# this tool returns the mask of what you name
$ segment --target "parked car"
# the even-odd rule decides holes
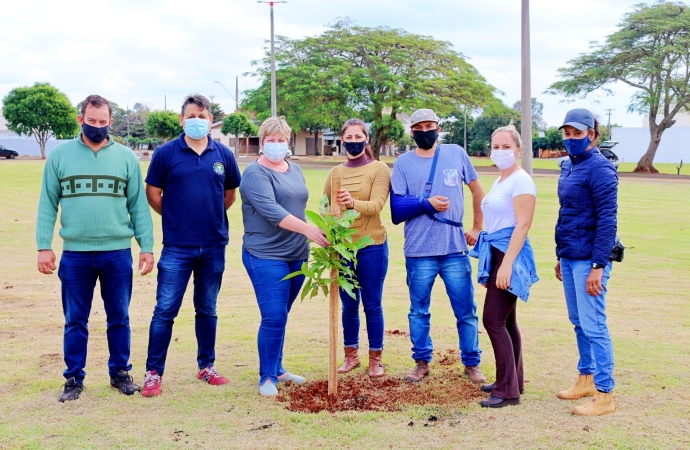
[[[619,143],[616,141],[604,141],[598,147],[603,156],[607,158],[610,162],[611,161],[615,168],[618,169],[620,162],[620,158],[611,149]],[[564,161],[568,160],[570,156],[566,156],[559,158],[557,162],[559,167],[561,167]]]
[[[9,149],[1,145],[0,146],[0,157],[4,157],[8,159],[13,159],[19,156],[18,152],[14,150]]]
[[[292,151],[288,149],[286,154],[285,159],[292,158],[293,156]],[[263,155],[263,151],[260,151],[259,154],[259,156]]]

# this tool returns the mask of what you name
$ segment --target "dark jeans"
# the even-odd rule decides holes
[[[519,398],[524,385],[523,364],[521,349],[521,337],[516,318],[516,308],[517,298],[514,294],[496,287],[496,277],[504,257],[504,253],[491,246],[492,258],[492,266],[488,282],[483,317],[483,323],[491,341],[494,350],[496,361],[496,380],[491,395],[503,399],[512,399]]]
[[[387,272],[389,255],[387,241],[382,244],[368,246],[358,251],[357,256],[358,263],[354,271],[360,288],[355,290],[356,298],[352,298],[344,291],[340,289],[340,297],[342,305],[342,315],[344,342],[344,346],[359,348],[359,330],[360,326],[359,307],[361,302],[365,312],[369,345],[369,350],[383,350],[384,322],[382,299],[384,280]]]
[[[428,362],[432,360],[433,344],[430,334],[430,321],[431,315],[429,311],[432,289],[438,275],[442,278],[456,319],[461,359],[464,366],[476,366],[480,364],[481,358],[478,334],[478,320],[474,298],[474,289],[469,258],[465,252],[452,254],[426,257],[406,257],[407,280],[411,304],[408,316],[412,346],[412,358],[416,361],[423,360]]]
[[[58,275],[61,281],[62,302],[65,318],[64,341],[64,357],[67,368],[64,372],[65,379],[73,377],[79,382],[83,381],[86,374],[84,370],[87,354],[88,330],[88,321],[92,304],[96,280],[100,280],[100,289],[106,315],[107,329],[106,333],[110,355],[108,365],[110,376],[114,376],[121,370],[129,371],[133,367],[129,364],[131,335],[130,331],[128,309],[131,298],[133,273],[131,249],[123,249],[112,251],[63,251],[60,261]]]
[[[163,375],[167,353],[171,338],[174,321],[179,312],[190,277],[194,274],[194,290],[193,299],[195,310],[195,330],[198,347],[197,359],[199,370],[214,365],[217,322],[216,305],[225,266],[225,246],[203,247],[181,247],[165,245],[157,266],[158,270],[157,303],[154,310],[149,332],[148,356],[146,366],[147,371],[155,370],[159,375]]]
[[[266,380],[270,380],[276,385],[277,378],[286,372],[282,365],[285,331],[289,312],[303,284],[305,277],[301,275],[288,280],[280,281],[287,275],[300,269],[304,260],[290,262],[257,258],[243,248],[242,260],[253,285],[261,315],[261,322],[258,333],[258,348],[260,367],[260,378],[259,385],[263,385]]]

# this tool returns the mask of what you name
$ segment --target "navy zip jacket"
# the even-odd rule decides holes
[[[560,207],[558,220],[555,233],[556,253],[559,258],[586,260],[602,265],[608,264],[617,231],[617,202],[618,174],[613,164],[602,155],[596,147],[575,158],[571,158],[563,163],[558,185],[558,194]]]

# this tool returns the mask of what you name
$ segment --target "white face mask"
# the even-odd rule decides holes
[[[515,150],[511,149],[507,150],[502,150],[492,149],[490,157],[496,166],[500,169],[507,169],[514,165],[516,161],[515,154]]]

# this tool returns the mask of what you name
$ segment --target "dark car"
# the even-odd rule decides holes
[[[616,141],[603,141],[598,147],[602,155],[608,159],[614,166],[617,170],[620,163],[620,159],[611,149],[619,143]],[[570,157],[567,156],[559,158],[558,162],[558,166],[561,167],[564,161],[565,161]]]
[[[1,145],[0,146],[0,157],[4,157],[8,159],[13,159],[19,156],[18,152],[7,148]]]

